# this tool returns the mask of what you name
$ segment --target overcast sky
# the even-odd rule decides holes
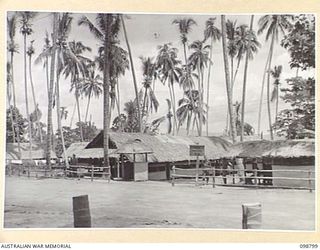
[[[130,14],[130,19],[126,20],[128,36],[131,46],[138,83],[140,89],[142,77],[140,56],[157,57],[157,46],[166,43],[171,42],[173,46],[179,49],[179,58],[183,61],[182,46],[177,26],[171,24],[174,19],[185,16],[173,14]],[[210,93],[209,132],[215,134],[221,134],[226,124],[227,101],[222,48],[221,41],[215,43],[213,49],[213,64],[210,82]],[[262,46],[254,59],[249,62],[247,84],[246,122],[250,123],[257,130],[258,109],[263,72],[270,43],[265,41],[265,33],[257,37]],[[15,54],[14,61],[14,74],[16,87],[17,105],[24,116],[25,112],[23,65],[23,37],[17,28],[16,41],[19,46],[19,54]],[[28,41],[34,40],[35,54],[33,61],[42,50],[46,31],[52,32],[52,24],[53,14],[46,12],[41,12],[33,22],[33,34],[27,37]],[[79,41],[92,48],[92,52],[85,55],[93,59],[97,51],[98,42],[86,27],[77,26],[78,19],[83,15],[88,16],[93,22],[96,14],[74,13],[72,29],[69,39]],[[43,115],[41,121],[46,123],[47,119],[46,76],[42,65],[33,65],[33,76],[36,93],[36,98]],[[288,52],[279,45],[275,45],[272,66],[283,65],[283,71],[281,77],[282,86],[286,85],[285,79],[295,76],[295,70],[291,70],[288,64],[290,58]],[[63,125],[69,126],[75,103],[74,95],[70,94],[70,80],[62,76],[60,84],[61,98],[61,106],[67,107],[69,114],[67,120],[63,120]],[[203,34],[206,20],[210,17],[216,17],[216,27],[221,28],[220,15],[187,15],[197,21],[197,26],[193,26],[192,31],[188,37],[190,42],[203,39]],[[131,72],[127,71],[124,77],[119,79],[122,108],[124,102],[135,98]],[[156,95],[160,104],[158,113],[151,115],[150,120],[165,115],[167,111],[167,105],[165,99],[169,96],[167,87],[160,82],[156,81]],[[99,99],[92,98],[89,114],[93,115],[92,120],[98,128],[102,128],[103,118],[103,100],[101,96]],[[243,62],[240,67],[234,89],[234,102],[242,100]],[[237,20],[237,25],[244,24],[249,25],[250,15],[227,15],[226,19]],[[266,95],[263,100],[262,129],[266,132],[268,126],[267,118]],[[80,101],[83,120],[84,119],[87,100],[84,96]],[[182,97],[182,92],[177,85],[175,88],[177,101]],[[30,110],[35,110],[31,97],[31,89],[29,89],[29,96]],[[121,46],[126,49],[122,31],[119,37],[121,41]],[[257,23],[260,16],[255,16],[253,29],[257,30]],[[314,75],[313,72],[301,72],[302,76]],[[286,106],[280,100],[279,111]],[[274,117],[275,104],[272,104],[272,117]],[[162,124],[161,131],[165,132],[166,124]],[[73,121],[73,127],[77,119],[76,114]],[[56,126],[56,119],[54,115],[54,126]]]

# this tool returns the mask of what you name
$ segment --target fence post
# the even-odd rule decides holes
[[[80,168],[78,166],[77,171],[78,180],[80,180]]]
[[[176,172],[175,167],[174,165],[172,168],[172,176],[171,183],[173,187],[175,184],[175,176]]]
[[[74,227],[91,227],[91,220],[89,204],[88,195],[80,195],[82,196],[77,196],[72,198],[73,200],[73,207],[74,223]]]
[[[196,185],[198,185],[199,177],[199,156],[197,156],[196,161]]]
[[[91,181],[93,181],[94,171],[94,165],[92,165],[91,168]]]
[[[262,216],[261,213],[261,204],[259,203],[248,203],[246,204],[242,204],[242,229],[260,229],[261,227]]]
[[[215,167],[216,166],[212,167],[212,180],[213,182],[212,187],[215,188]]]
[[[234,172],[235,168],[233,163],[232,165],[232,171],[233,169],[232,174],[232,183],[235,184],[235,172],[234,174],[235,170]]]
[[[311,175],[311,171],[309,168],[308,175],[308,180],[309,188],[309,192],[312,192],[312,188]]]
[[[30,177],[30,166],[28,166],[28,173],[27,174],[29,179]]]
[[[254,180],[254,184],[257,189],[258,184],[257,175],[257,169],[255,169],[253,170]]]

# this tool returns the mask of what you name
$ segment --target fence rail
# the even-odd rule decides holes
[[[252,169],[235,169],[207,168],[202,168],[198,169],[194,168],[179,168],[173,167],[171,177],[171,183],[173,187],[177,183],[192,183],[197,185],[201,185],[224,186],[243,187],[264,188],[273,188],[294,189],[298,189],[309,190],[311,193],[314,189],[313,181],[315,181],[315,177],[310,177],[316,172],[312,170],[290,170],[286,169],[280,170],[281,169],[274,170]],[[273,185],[273,180],[296,181],[302,181],[307,182],[307,186]],[[273,173],[281,173],[279,172],[288,173],[304,173],[308,174],[308,177],[300,177],[278,176],[273,176]],[[216,179],[220,177],[221,179],[226,178],[232,174],[232,183],[228,184],[224,183],[217,183]],[[236,175],[245,180],[241,183],[235,183]],[[260,183],[265,180],[269,183]],[[268,176],[264,176],[265,173]]]

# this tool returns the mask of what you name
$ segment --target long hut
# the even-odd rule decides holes
[[[225,140],[218,137],[189,137],[165,135],[152,135],[140,133],[127,133],[111,132],[109,138],[109,148],[115,150],[124,147],[129,141],[138,141],[147,148],[151,152],[148,156],[148,180],[163,180],[170,179],[170,168],[174,165],[177,167],[191,167],[195,164],[196,158],[189,155],[189,147],[196,144],[205,146],[205,154],[208,160],[219,159],[228,153],[231,144]],[[132,172],[133,163],[134,161],[143,162],[145,156],[144,154],[136,155],[134,160],[132,154],[124,152],[123,162],[125,163],[125,171]],[[103,147],[103,134],[101,131],[86,147],[86,149],[101,148]],[[121,173],[122,176],[127,177],[124,179],[133,179],[132,174],[128,175]],[[116,168],[116,164],[112,167]]]

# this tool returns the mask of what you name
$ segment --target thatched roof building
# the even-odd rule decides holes
[[[135,141],[139,141],[144,150],[151,152],[153,153],[148,156],[148,162],[176,162],[189,160],[195,158],[189,156],[189,146],[194,144],[205,145],[205,154],[208,159],[216,159],[222,157],[228,153],[231,144],[225,140],[218,137],[187,137],[167,135],[152,135],[140,133],[128,133],[110,132],[109,147],[112,149],[118,149],[129,142]],[[100,132],[86,147],[86,149],[95,148],[103,148],[103,132]],[[131,159],[130,154],[127,158]]]
[[[19,154],[18,143],[6,143],[6,160],[19,160]],[[46,156],[45,147],[41,145],[37,144],[32,144],[31,159],[36,160],[45,159]],[[29,147],[29,143],[20,143],[21,155],[21,160],[30,160]],[[55,152],[51,150],[51,158],[53,159],[57,158]]]
[[[73,157],[74,154],[77,158],[78,157],[83,153],[81,153],[85,148],[88,144],[90,142],[75,142],[77,143],[72,143],[66,150],[66,156],[69,157]]]
[[[237,156],[242,157],[258,158],[264,156],[276,157],[281,158],[288,158],[311,157],[315,157],[315,144],[314,140],[278,140],[274,141],[260,140],[258,141],[248,141],[236,144],[232,146],[229,152],[228,156],[233,157]]]

